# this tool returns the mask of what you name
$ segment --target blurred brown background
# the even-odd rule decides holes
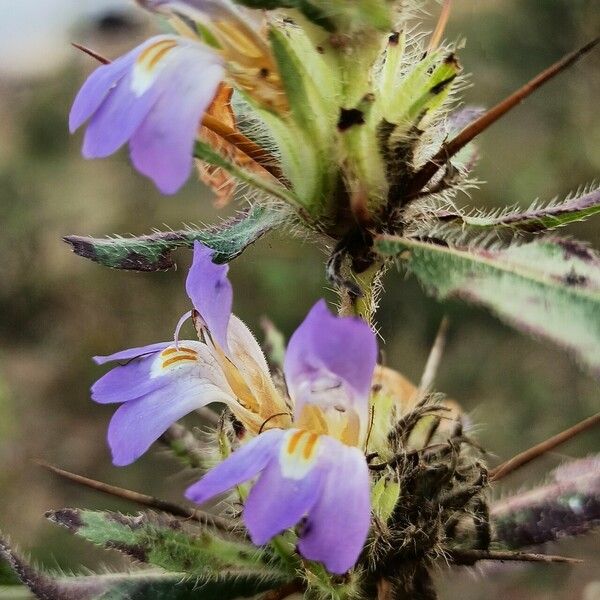
[[[169,338],[178,316],[188,308],[183,286],[188,254],[179,255],[180,270],[153,275],[111,271],[73,256],[60,237],[67,234],[145,233],[164,224],[177,229],[182,222],[212,222],[227,214],[213,210],[209,194],[193,181],[177,197],[161,197],[149,182],[132,171],[125,152],[104,161],[86,162],[79,156],[80,136],[69,137],[66,124],[70,102],[93,62],[68,47],[69,40],[80,41],[113,58],[148,34],[150,23],[125,1],[23,0],[8,7],[5,0],[0,9],[0,297],[0,528],[47,566],[68,570],[123,564],[118,556],[98,551],[44,521],[44,511],[69,505],[126,509],[133,508],[59,481],[35,466],[31,459],[40,457],[71,470],[145,492],[178,500],[189,478],[170,457],[157,449],[126,470],[111,467],[104,436],[112,408],[96,406],[89,399],[88,387],[102,372],[89,361],[92,355]],[[599,386],[559,350],[510,330],[481,310],[453,302],[442,306],[424,296],[417,284],[390,273],[379,317],[387,362],[417,380],[443,312],[452,318],[449,342],[438,380],[438,389],[460,400],[475,422],[477,437],[500,461],[598,410]],[[478,176],[487,183],[459,201],[481,207],[499,207],[561,197],[600,174],[600,120],[598,113],[600,52],[596,52],[531,98],[482,137]],[[460,59],[476,84],[465,92],[467,102],[489,106],[553,61],[597,35],[600,21],[598,0],[457,0],[447,39],[468,38]],[[236,312],[258,333],[260,317],[266,314],[288,335],[326,287],[321,252],[295,240],[270,235],[232,264]],[[598,537],[548,549],[588,558],[584,567],[544,566],[510,567],[439,574],[443,598],[600,599]],[[545,471],[566,459],[599,450],[598,434],[589,433],[504,482],[502,495],[543,481]],[[568,232],[600,246],[599,220],[571,228]],[[0,564],[0,586],[12,578]]]

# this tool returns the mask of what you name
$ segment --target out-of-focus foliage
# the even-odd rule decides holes
[[[187,308],[182,273],[138,274],[112,271],[74,258],[60,239],[64,234],[100,235],[106,232],[144,234],[160,222],[179,230],[182,218],[211,223],[228,214],[212,209],[209,194],[192,183],[176,198],[162,198],[150,184],[134,173],[124,155],[89,165],[79,155],[79,139],[69,139],[66,127],[69,104],[84,75],[91,69],[90,59],[75,54],[63,71],[37,80],[0,80],[0,223],[0,491],[0,527],[11,531],[15,540],[32,548],[34,556],[67,569],[81,563],[93,566],[106,557],[40,518],[47,509],[70,505],[117,510],[131,508],[52,479],[32,464],[31,457],[42,457],[76,471],[176,500],[191,478],[170,476],[172,462],[150,456],[124,471],[111,468],[103,435],[111,408],[91,407],[87,387],[99,375],[89,356],[170,337],[177,317]],[[417,380],[443,311],[451,315],[451,335],[436,388],[459,400],[484,432],[488,448],[503,459],[597,410],[598,387],[559,350],[521,335],[495,321],[484,311],[453,302],[442,306],[424,298],[416,282],[401,282],[390,276],[379,320],[387,363]],[[525,209],[534,198],[562,197],[579,184],[592,181],[600,172],[600,127],[597,115],[599,53],[595,54],[537,94],[481,138],[478,177],[488,182],[474,192],[471,204],[493,208],[518,203]],[[593,0],[517,0],[476,3],[458,0],[447,38],[468,37],[461,58],[466,70],[476,74],[477,87],[467,91],[468,103],[489,106],[549,63],[593,37],[597,6]],[[268,236],[237,261],[232,277],[237,291],[235,311],[256,330],[263,313],[288,334],[296,326],[325,284],[319,255],[301,241]],[[473,586],[470,574],[443,574],[445,598],[578,598],[597,581],[598,557],[582,567],[545,566],[509,568],[488,572],[482,585]],[[594,448],[590,434],[506,482],[507,489],[542,479],[541,473],[565,456],[579,456]],[[137,40],[112,40],[102,48],[96,37],[92,41],[106,55],[114,56]],[[574,227],[577,237],[600,243],[594,221]],[[587,552],[581,545],[561,548],[561,552],[593,557],[593,539]],[[0,564],[0,586],[14,580]],[[122,565],[120,556],[113,555],[114,565]],[[187,263],[184,252],[176,260]]]

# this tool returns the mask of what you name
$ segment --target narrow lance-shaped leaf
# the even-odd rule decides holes
[[[48,513],[47,517],[52,521],[66,527],[75,534],[103,547],[117,550],[138,561],[162,568],[168,571],[185,573],[193,577],[211,578],[234,577],[240,575],[254,577],[256,582],[263,581],[267,587],[274,587],[284,582],[284,576],[276,568],[274,563],[269,564],[262,551],[247,542],[225,539],[205,530],[186,528],[183,522],[163,514],[153,513],[139,513],[136,517],[117,513],[74,509],[64,509]]]
[[[396,256],[406,259],[407,268],[417,276],[426,289],[441,299],[456,297],[486,306],[502,318],[522,330],[535,335],[548,338],[570,351],[591,368],[595,375],[600,377],[600,258],[583,244],[562,239],[548,239],[503,250],[463,249],[424,242],[415,239],[381,235],[375,242],[376,251],[385,256]]]
[[[491,507],[491,517],[495,532],[495,541],[506,548],[519,549],[554,541],[570,536],[586,534],[600,527],[600,454],[592,457],[570,462],[560,467],[553,472],[551,481],[545,485],[499,501]]]
[[[96,238],[79,236],[67,236],[63,240],[71,245],[74,252],[78,255],[108,267],[119,269],[139,271],[160,271],[170,269],[176,265],[172,257],[172,251],[182,247],[192,248],[194,241],[200,241],[215,251],[214,260],[220,263],[229,262],[243,252],[245,248],[273,229],[283,225],[288,215],[284,208],[270,209],[255,204],[246,212],[217,226],[200,229],[189,228],[177,231],[159,232],[153,234],[137,237]]]
[[[570,197],[561,202],[553,203],[543,206],[534,206],[529,209],[513,209],[496,214],[487,215],[481,211],[470,214],[462,214],[457,211],[442,209],[434,210],[424,216],[434,217],[441,228],[436,229],[436,223],[428,222],[427,227],[433,228],[433,237],[438,237],[444,238],[456,236],[457,231],[468,238],[495,233],[498,240],[511,239],[514,235],[523,234],[533,234],[555,229],[576,221],[582,221],[600,212],[600,188],[579,196]]]
[[[228,600],[243,596],[248,588],[247,580],[242,577],[231,580],[211,581],[186,578],[184,573],[168,573],[145,571],[119,574],[76,576],[68,577],[46,573],[33,566],[5,540],[0,537],[0,558],[6,561],[14,571],[20,581],[38,598],[44,600],[124,600],[188,600],[195,591],[202,590],[202,600]],[[16,586],[10,586],[5,595],[0,592],[0,597],[12,600],[22,596],[18,593],[23,589]]]

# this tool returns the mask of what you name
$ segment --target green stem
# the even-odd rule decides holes
[[[290,539],[290,535],[294,535],[286,532],[273,538],[270,543],[271,546],[275,552],[284,564],[289,572],[295,574],[301,568],[301,564],[295,551],[295,543]]]
[[[363,295],[359,297],[352,296],[347,290],[340,291],[341,297],[341,301],[339,313],[343,316],[359,316],[371,325],[377,308],[376,301],[376,290],[378,282],[384,270],[384,261],[376,261],[373,265],[366,270],[360,273],[351,272],[350,276],[353,281],[357,283]]]

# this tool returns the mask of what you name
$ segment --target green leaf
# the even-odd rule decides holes
[[[358,189],[354,189],[352,193],[359,194],[366,191],[369,208],[376,212],[386,200],[388,190],[386,172],[386,167],[377,134],[377,126],[381,119],[372,96],[366,96],[353,111],[346,111],[347,114],[354,115],[355,122],[346,128],[339,128],[346,148],[348,167],[357,179]]]
[[[390,123],[399,124],[405,132],[428,110],[436,110],[446,99],[452,83],[460,71],[460,66],[453,54],[445,54],[441,51],[436,51],[424,58],[413,67],[410,72],[401,76],[401,63],[394,64],[389,67],[390,72],[384,71],[386,84],[389,88],[395,80],[394,94],[381,99],[383,117]],[[398,73],[396,76],[390,71],[394,67]]]
[[[0,537],[0,559],[4,559],[15,572],[21,582],[38,598],[45,600],[186,600],[199,597],[203,600],[232,600],[236,598],[253,596],[282,585],[280,580],[262,573],[234,573],[223,571],[214,576],[195,578],[182,572],[168,573],[153,570],[135,571],[130,573],[65,577],[44,572],[34,567],[5,540]],[[0,597],[12,600],[16,598],[31,598],[22,588],[13,586],[0,589]]]
[[[450,210],[440,209],[432,211],[429,216],[435,217],[439,223],[442,239],[459,231],[466,239],[489,234],[495,234],[495,238],[500,240],[509,239],[519,234],[534,234],[558,228],[577,221],[582,221],[600,212],[600,188],[579,196],[575,195],[561,202],[549,204],[545,206],[533,206],[528,210],[512,209],[496,214],[487,215],[481,212],[466,214]],[[430,224],[434,229],[433,237],[439,237],[435,232],[436,224]]]
[[[549,339],[573,353],[600,378],[600,258],[583,244],[561,239],[547,239],[502,250],[463,249],[424,242],[415,239],[381,235],[375,242],[376,251],[385,256],[395,256],[404,259],[407,267],[421,282],[427,290],[441,299],[454,297],[486,306],[500,317],[523,331]]]
[[[188,578],[183,574],[176,574],[146,571],[121,574],[77,576],[66,578],[59,577],[54,578],[38,573],[38,580],[33,590],[37,597],[55,600],[188,600],[192,599],[211,600],[233,600],[237,598],[248,597],[273,589],[269,583],[263,583],[247,576],[239,576],[230,580],[225,579],[209,581]],[[13,586],[9,588],[0,588],[0,599],[15,600],[21,598],[27,600],[33,597],[25,588]],[[43,576],[45,582],[40,585],[40,580]]]
[[[242,253],[246,248],[272,229],[282,226],[288,217],[284,209],[272,210],[256,204],[246,212],[217,226],[200,229],[187,228],[179,231],[159,232],[145,236],[125,238],[117,237],[107,239],[76,236],[67,236],[63,240],[71,245],[74,252],[78,255],[108,267],[136,271],[160,271],[169,269],[176,266],[171,255],[174,250],[183,247],[192,248],[194,241],[200,241],[215,251],[214,260],[219,263],[229,262]]]
[[[274,564],[270,564],[263,551],[246,542],[222,538],[204,529],[186,527],[185,522],[163,514],[145,512],[132,516],[109,512],[72,509],[47,512],[49,520],[66,527],[75,534],[103,547],[117,550],[138,561],[160,567],[168,571],[183,573],[193,577],[210,578],[234,577],[238,575],[248,575],[270,581],[273,587],[282,582],[283,577]]]
[[[269,30],[269,39],[290,107],[290,114],[283,117],[255,106],[255,112],[266,124],[281,154],[281,162],[285,175],[292,185],[297,203],[315,217],[319,215],[323,200],[329,197],[335,181],[336,170],[334,160],[335,125],[339,108],[339,83],[331,74],[331,70],[306,35],[304,31],[295,25],[283,23]]]
[[[141,573],[122,576],[95,576],[94,579],[107,586],[107,590],[95,600],[187,600],[191,599],[212,600],[231,600],[242,597],[249,597],[273,589],[272,583],[265,581],[260,581],[256,577],[240,576],[230,579],[224,578],[220,580],[208,581],[186,578],[182,575],[166,574],[159,574],[153,575]],[[85,578],[78,578],[80,586]]]

